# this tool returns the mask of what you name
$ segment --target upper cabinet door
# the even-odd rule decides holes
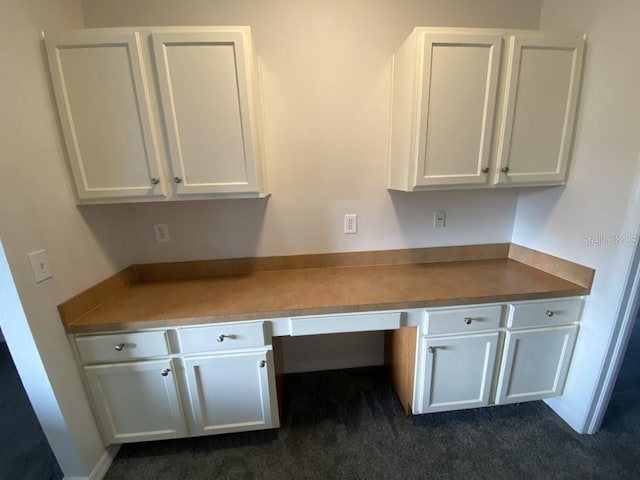
[[[106,32],[99,31],[76,31],[47,38],[47,52],[59,114],[79,200],[134,198],[146,197],[160,199],[164,194],[160,179],[159,158],[149,105],[149,98],[143,66],[141,41],[137,33]]]
[[[581,77],[584,42],[584,38],[575,35],[560,37],[556,36],[542,37],[512,36],[510,40],[509,63],[507,76],[504,109],[498,144],[498,170],[494,181],[499,184],[561,184],[566,181],[567,169],[572,142],[575,114]]]
[[[258,151],[258,133],[254,127],[257,114],[252,91],[253,62],[249,34],[243,31],[183,32],[152,32],[154,56],[172,171],[171,177],[177,195],[260,192],[259,174],[256,170]]]
[[[425,33],[422,38],[422,65],[418,122],[418,147],[416,152],[414,186],[462,185],[485,184],[489,182],[489,162],[496,98],[496,90],[499,71],[502,37],[498,35]]]

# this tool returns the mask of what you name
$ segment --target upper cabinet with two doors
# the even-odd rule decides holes
[[[248,27],[208,27],[164,28],[119,28],[80,30],[47,36],[46,44],[52,80],[64,137],[79,203],[97,203],[174,200],[201,198],[258,197],[266,195],[265,154],[261,95],[257,64]]]
[[[529,31],[429,28],[417,27],[394,56],[390,153],[389,189],[405,191],[496,186],[557,185],[565,183],[581,76],[584,42],[583,36]]]

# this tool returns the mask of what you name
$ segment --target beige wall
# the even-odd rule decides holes
[[[257,49],[262,57],[271,196],[269,200],[254,200],[142,205],[128,207],[135,219],[132,234],[136,241],[138,262],[400,248],[437,245],[501,242],[510,241],[517,194],[515,190],[419,193],[415,194],[389,193],[386,188],[389,123],[389,98],[392,54],[416,25],[538,28],[539,2],[524,0],[412,1],[364,0],[338,1],[263,0],[180,1],[165,0],[115,1],[84,0],[83,6],[87,27],[183,24],[250,24]],[[158,245],[153,236],[152,223],[168,223],[173,242]],[[343,235],[342,218],[345,213],[359,214],[359,234]],[[448,210],[448,228],[433,230],[432,225],[434,209]]]
[[[619,235],[626,235],[628,240],[637,233],[640,222],[640,181],[638,165],[640,150],[640,97],[637,92],[640,81],[640,58],[637,49],[640,44],[640,4],[635,0],[619,0],[607,2],[596,0],[543,0],[542,5],[541,28],[587,32],[589,37],[586,51],[583,86],[578,114],[573,160],[569,181],[565,189],[522,191],[518,204],[513,237],[515,242],[590,266],[597,270],[592,293],[587,302],[572,366],[563,398],[551,404],[577,430],[587,430],[595,391],[611,341],[615,341],[617,313],[633,249],[630,244],[607,242],[604,238]],[[589,244],[583,236],[592,237],[597,245]]]
[[[48,82],[39,30],[79,28],[83,26],[81,6],[78,0],[0,0],[1,66],[0,89],[3,93],[0,111],[0,172],[0,238],[13,275],[4,267],[0,276],[3,301],[0,305],[0,324],[32,404],[65,474],[69,476],[86,476],[104,452],[76,367],[55,306],[63,300],[132,262],[132,252],[122,235],[125,231],[128,212],[120,206],[79,209],[75,206]],[[53,279],[36,285],[27,258],[27,253],[42,248],[47,250],[54,275]],[[12,275],[25,312],[12,288]]]

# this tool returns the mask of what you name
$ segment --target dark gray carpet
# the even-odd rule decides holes
[[[382,367],[291,375],[287,376],[282,428],[276,430],[124,445],[106,476],[109,480],[132,479],[272,479],[276,480],[297,479],[427,479],[640,479],[640,403],[625,406],[624,410],[608,415],[601,432],[594,436],[578,435],[541,402],[530,403],[410,417],[405,416]]]
[[[53,480],[62,479],[63,475],[30,404],[9,353],[6,343],[0,341],[0,480]]]

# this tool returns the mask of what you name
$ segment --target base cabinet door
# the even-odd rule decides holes
[[[119,443],[172,438],[184,436],[187,432],[179,397],[173,362],[167,358],[162,360],[92,366],[85,367],[86,376],[107,443]]]
[[[189,398],[193,416],[193,433],[198,434],[221,433],[274,428],[279,426],[276,396],[273,356],[271,351],[249,353],[221,354],[198,357],[185,358],[185,364]]]
[[[578,327],[573,325],[564,327],[557,327],[507,332],[496,397],[496,403],[503,404],[542,399],[561,395],[566,378],[577,334]]]
[[[479,407],[488,405],[492,382],[499,336],[498,332],[485,334],[427,339],[422,342],[422,355],[425,360],[421,387],[419,394],[416,413],[427,413]]]

